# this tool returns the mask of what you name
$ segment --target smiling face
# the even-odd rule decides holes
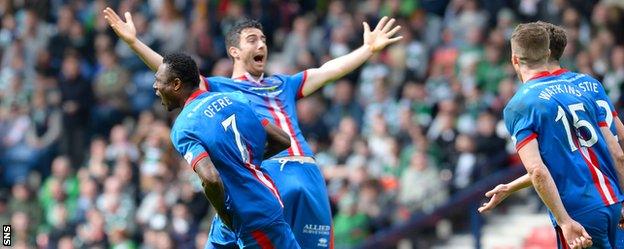
[[[261,76],[264,72],[265,65],[268,55],[268,50],[266,44],[266,37],[260,29],[256,28],[245,28],[240,33],[238,46],[232,46],[228,48],[228,51],[234,60],[234,68],[242,67],[247,72],[254,76]]]
[[[169,112],[179,107],[179,103],[178,98],[176,92],[179,87],[179,83],[180,79],[176,78],[171,79],[170,72],[169,74],[168,64],[164,63],[159,66],[157,71],[155,75],[155,81],[153,85],[156,95],[160,97],[162,106],[163,105]]]

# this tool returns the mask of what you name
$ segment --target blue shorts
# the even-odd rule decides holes
[[[289,225],[281,219],[263,228],[243,234],[237,239],[233,237],[229,237],[228,239],[234,239],[235,243],[229,244],[207,243],[205,249],[220,248],[239,248],[260,249],[291,248],[296,249],[300,248],[291,230]],[[218,233],[213,233],[213,228],[211,228],[211,235],[222,235]],[[226,236],[234,234],[228,230],[227,231]],[[228,228],[224,227],[219,227],[219,229]],[[214,220],[213,221],[213,225],[215,225]],[[226,239],[223,237],[219,239]]]
[[[312,163],[304,163],[296,161],[288,161],[281,163],[277,160],[264,160],[261,166],[267,171],[277,187],[284,204],[284,219],[291,229],[297,241],[302,248],[333,248],[333,232],[329,199],[324,179],[318,167]],[[236,235],[224,226],[218,218],[214,219],[206,248],[237,248]]]
[[[589,248],[613,249],[618,248],[622,248],[623,238],[617,234],[623,232],[618,227],[619,220],[621,216],[620,211],[621,213],[622,203],[617,203],[612,205],[599,208],[583,214],[573,217],[574,220],[580,223],[591,237],[593,245]],[[557,234],[557,240],[558,248],[569,248],[565,243],[562,233],[559,227],[556,228]]]

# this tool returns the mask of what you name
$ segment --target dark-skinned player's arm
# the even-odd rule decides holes
[[[530,179],[536,191],[544,203],[552,213],[555,219],[562,230],[564,238],[571,248],[585,248],[592,245],[591,237],[580,224],[571,218],[564,207],[556,185],[548,169],[544,163],[540,155],[538,141],[533,139],[517,151],[521,160],[528,173]]]
[[[307,96],[315,92],[329,82],[336,80],[351,72],[368,60],[369,58],[389,45],[399,41],[403,38],[402,36],[392,37],[400,30],[401,26],[394,26],[395,18],[390,19],[384,16],[372,31],[366,22],[363,23],[364,28],[363,41],[363,45],[348,54],[342,56],[331,60],[325,63],[320,67],[306,70],[307,76],[301,90],[302,96]]]
[[[163,58],[162,56],[150,48],[136,37],[136,29],[131,16],[130,12],[125,12],[125,23],[109,6],[103,10],[104,17],[109,25],[117,35],[120,38],[135,52],[152,71],[157,71],[158,67],[162,64]]]
[[[108,7],[103,10],[105,20],[113,30],[134,52],[154,73],[163,62],[163,56],[156,52],[141,41],[136,35],[136,29],[132,20],[132,16],[130,12],[125,12],[125,23],[116,13],[116,12],[109,7]],[[203,84],[204,79],[200,75],[200,89],[207,90],[205,84]]]
[[[192,165],[193,169],[197,174],[201,181],[204,192],[207,198],[213,206],[219,216],[227,226],[231,229],[232,227],[232,219],[230,215],[226,212],[225,201],[225,193],[224,186],[219,173],[213,164],[208,156],[207,156],[200,159]]]
[[[267,159],[287,149],[291,146],[291,140],[287,133],[278,127],[270,123],[265,118],[262,122],[265,130],[267,134],[267,142],[263,159]]]

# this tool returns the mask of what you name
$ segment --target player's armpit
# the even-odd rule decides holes
[[[227,213],[225,205],[225,193],[224,186],[221,180],[220,174],[214,166],[209,157],[205,157],[200,159],[195,163],[194,168],[195,171],[201,180],[205,195],[213,206],[214,206],[219,216],[228,227],[232,229],[232,220],[231,216]]]
[[[267,145],[265,149],[264,158],[269,158],[275,155],[284,150],[288,149],[291,145],[291,140],[287,133],[278,127],[270,123],[268,120],[264,119],[262,123],[267,134]]]

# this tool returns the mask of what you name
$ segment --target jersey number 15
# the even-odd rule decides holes
[[[573,119],[572,123],[576,131],[584,128],[585,130],[589,132],[589,138],[585,138],[582,136],[578,136],[580,146],[586,147],[590,147],[594,145],[598,140],[598,135],[594,128],[589,121],[585,120],[579,119],[577,112],[581,111],[585,111],[584,105],[581,103],[575,103],[567,106],[571,114]],[[578,149],[574,142],[571,133],[570,123],[567,117],[564,109],[560,106],[558,106],[557,116],[555,119],[556,123],[561,120],[564,126],[568,140],[571,151],[575,151]],[[613,121],[612,113],[609,106],[607,102],[603,100],[596,101],[597,105],[606,110],[605,122],[610,126]]]

